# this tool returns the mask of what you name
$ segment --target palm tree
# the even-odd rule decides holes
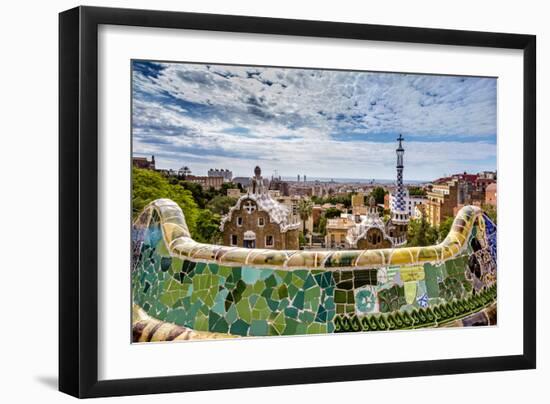
[[[305,223],[311,214],[312,213],[313,203],[310,199],[301,199],[298,204],[298,212],[301,220],[302,220],[303,232],[305,235]]]

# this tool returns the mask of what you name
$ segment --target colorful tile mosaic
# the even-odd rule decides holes
[[[496,227],[478,208],[467,206],[459,212],[448,236],[441,244],[425,247],[371,250],[331,251],[283,251],[219,246],[198,243],[191,239],[181,209],[170,200],[157,200],[147,206],[134,224],[132,235],[133,250],[132,289],[134,308],[134,342],[143,342],[176,339],[175,333],[182,339],[202,339],[238,336],[266,336],[332,333],[336,332],[384,330],[446,326],[490,325],[496,323]]]

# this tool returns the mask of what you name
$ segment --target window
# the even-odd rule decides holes
[[[274,244],[274,240],[272,235],[267,235],[265,239],[265,243],[266,247],[272,247]]]
[[[258,220],[258,226],[263,227],[265,223],[265,221],[263,217],[259,217]]]
[[[232,246],[236,246],[238,241],[237,235],[233,234],[232,234],[230,238],[230,243]]]
[[[243,222],[243,218],[239,216],[238,218],[237,216],[237,224],[238,226],[242,226]]]

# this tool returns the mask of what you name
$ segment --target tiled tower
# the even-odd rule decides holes
[[[406,236],[409,221],[409,217],[405,200],[405,189],[403,183],[403,170],[404,166],[403,162],[404,150],[402,143],[404,139],[401,134],[397,139],[399,143],[397,150],[396,148],[397,160],[397,177],[395,195],[392,214],[392,221],[396,228],[397,236]]]

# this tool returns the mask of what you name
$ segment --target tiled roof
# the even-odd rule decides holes
[[[365,237],[369,229],[374,228],[380,229],[384,237],[391,241],[392,241],[387,234],[385,225],[382,219],[376,214],[372,214],[370,213],[365,216],[361,222],[349,230],[346,239],[350,245],[356,246],[357,242]]]
[[[230,221],[234,212],[240,210],[242,203],[248,200],[254,201],[257,205],[259,210],[269,213],[270,221],[279,225],[282,233],[288,230],[298,229],[301,224],[299,221],[294,223],[290,223],[290,213],[287,207],[273,199],[268,193],[256,194],[249,193],[240,197],[235,205],[230,210],[226,216],[222,220],[220,227],[222,231],[226,222]]]

